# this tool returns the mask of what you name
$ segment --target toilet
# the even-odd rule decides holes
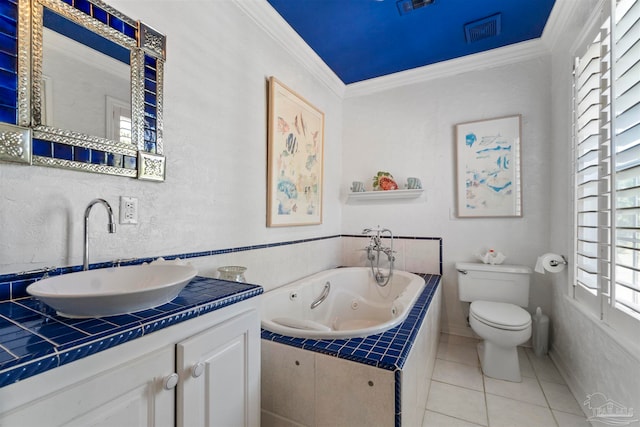
[[[525,266],[509,265],[495,265],[476,263],[455,263],[458,274],[458,289],[460,301],[471,303],[469,311],[469,320],[472,330],[484,340],[477,345],[483,373],[493,378],[516,382],[520,382],[521,378],[518,359],[517,346],[523,344],[532,336],[532,317],[523,307],[528,307],[531,269]]]

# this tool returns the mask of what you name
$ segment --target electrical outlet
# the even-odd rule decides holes
[[[138,199],[133,197],[120,196],[120,224],[138,224]]]

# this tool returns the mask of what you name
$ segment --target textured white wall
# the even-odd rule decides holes
[[[45,266],[79,265],[82,257],[82,220],[85,207],[93,197],[104,197],[116,208],[120,194],[139,199],[139,225],[120,225],[116,234],[107,235],[105,210],[97,205],[91,215],[92,262],[123,258],[156,256],[285,241],[339,234],[341,221],[338,189],[342,165],[341,139],[342,101],[302,66],[299,60],[269,38],[232,1],[169,1],[120,0],[109,2],[127,15],[143,21],[167,34],[167,62],[165,70],[165,144],[167,159],[167,180],[163,183],[143,182],[125,178],[3,163],[0,167],[0,275]],[[325,113],[324,221],[322,225],[290,228],[269,228],[265,226],[266,194],[267,78],[273,74]],[[317,256],[309,259],[303,251],[293,251],[278,259],[270,258],[285,276],[310,274],[309,268],[319,270],[340,254],[339,242],[334,255],[329,251],[314,252]],[[225,259],[225,263],[240,263],[256,259],[246,251]],[[260,282],[256,272],[265,268],[248,265],[250,279]],[[275,280],[267,273],[269,283]]]
[[[358,234],[363,227],[379,225],[390,228],[395,234],[443,238],[444,265],[443,296],[445,307],[442,322],[442,330],[471,335],[466,325],[468,305],[458,302],[455,262],[474,260],[474,253],[491,247],[506,254],[508,263],[533,266],[536,258],[548,245],[549,218],[548,191],[551,184],[550,178],[549,153],[552,148],[549,137],[550,61],[545,57],[512,65],[464,74],[345,100],[343,126],[343,173],[341,196],[345,198],[352,180],[366,180],[370,186],[370,178],[379,170],[391,171],[402,185],[408,176],[416,176],[422,179],[425,190],[423,197],[417,200],[346,204],[343,209],[343,233]],[[522,114],[522,133],[523,217],[503,219],[458,219],[454,216],[455,190],[454,126],[458,123],[504,116]],[[548,313],[551,308],[549,281],[544,276],[533,274],[530,310],[539,305]]]
[[[570,274],[566,271],[553,276],[553,310],[551,314],[552,334],[551,356],[562,369],[579,404],[586,400],[588,394],[599,392],[628,408],[633,408],[636,420],[640,403],[640,354],[636,348],[621,345],[615,332],[605,326],[594,316],[584,311],[568,297]],[[583,0],[574,9],[570,19],[564,22],[563,37],[553,49],[552,66],[553,79],[551,107],[553,119],[551,169],[553,181],[558,184],[551,189],[549,205],[551,206],[550,250],[570,255],[573,247],[571,200],[571,120],[572,48],[581,30],[598,4],[597,0]],[[572,265],[573,259],[572,255],[569,260]]]

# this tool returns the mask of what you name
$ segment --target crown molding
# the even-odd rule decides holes
[[[580,5],[580,1],[572,0],[556,0],[548,20],[543,31],[541,38],[543,42],[551,52],[554,50],[561,39],[567,24],[567,22],[571,22],[571,16],[573,15]]]
[[[302,66],[325,85],[330,90],[342,99],[344,96],[346,86],[324,62],[306,43],[293,29],[273,8],[266,0],[257,1],[237,0],[232,0],[234,4],[256,23],[257,26],[278,43],[295,58],[300,62]]]
[[[463,57],[437,63],[360,82],[347,85],[345,94],[345,98],[367,95],[407,85],[419,83],[473,71],[488,69],[536,58],[550,53],[547,48],[539,38]]]

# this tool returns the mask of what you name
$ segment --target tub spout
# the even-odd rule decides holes
[[[324,286],[323,290],[320,296],[315,300],[311,303],[310,308],[314,309],[320,305],[328,297],[330,290],[331,285],[329,281],[327,281]]]

